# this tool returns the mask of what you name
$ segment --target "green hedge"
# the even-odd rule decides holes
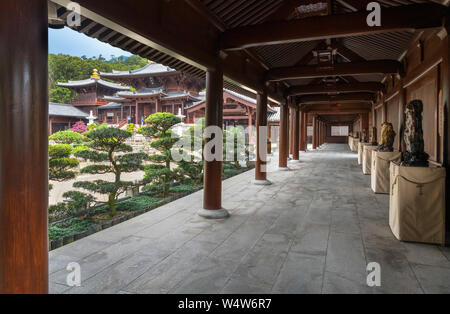
[[[89,227],[96,224],[93,220],[77,218],[73,218],[49,227],[49,238],[52,240],[60,239],[65,237],[70,236],[87,231]]]

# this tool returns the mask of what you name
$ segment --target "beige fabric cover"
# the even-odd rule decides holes
[[[360,142],[358,144],[358,165],[361,165],[362,164],[363,156],[364,146],[368,145],[372,145],[370,143],[366,143]]]
[[[358,146],[359,140],[358,138],[352,138],[351,146],[351,150],[352,152],[356,152],[358,150]]]
[[[389,217],[391,230],[398,239],[405,241],[439,244],[444,244],[445,240],[445,168],[402,167],[391,162],[390,175],[391,176],[390,183],[390,212]]]
[[[370,175],[371,173],[372,155],[372,151],[376,150],[377,148],[377,146],[367,145],[362,149],[364,149],[363,153],[362,168],[364,174],[366,175]]]
[[[389,194],[390,182],[390,175],[389,171],[391,162],[397,163],[401,162],[401,152],[381,152],[373,151],[372,154],[371,182],[372,190],[376,193],[385,194]]]

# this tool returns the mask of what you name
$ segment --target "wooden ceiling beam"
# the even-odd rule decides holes
[[[316,110],[313,108],[309,109],[305,109],[308,114],[326,115],[330,115],[343,114],[341,115],[356,114],[366,113],[370,112],[370,109],[341,109],[321,110]]]
[[[296,99],[296,103],[303,104],[314,104],[343,103],[341,102],[350,103],[354,102],[363,103],[368,103],[375,102],[377,97],[372,93],[348,93],[350,94],[330,95],[308,95],[299,97]]]
[[[240,49],[257,46],[268,45],[333,38],[372,34],[397,31],[414,31],[418,29],[423,29],[441,27],[443,18],[448,14],[448,8],[444,6],[434,3],[427,3],[425,4],[416,4],[404,6],[382,8],[381,12],[382,20],[382,25],[378,27],[370,27],[367,23],[368,11],[363,11],[343,14],[324,16],[318,16],[302,19],[287,21],[270,22],[254,25],[240,27],[225,31],[221,36],[220,43],[221,50],[231,50]]]
[[[287,96],[294,96],[312,94],[319,94],[342,93],[365,92],[377,93],[376,92],[384,90],[384,85],[380,83],[376,82],[366,82],[364,83],[353,83],[345,84],[343,83],[331,85],[310,85],[294,86],[290,87],[287,91]]]
[[[351,63],[342,63],[336,64],[330,67],[306,66],[285,67],[272,69],[266,72],[266,81],[278,81],[305,78],[311,78],[335,76],[348,76],[368,74],[398,74],[402,76],[404,75],[404,70],[401,62],[394,60],[376,60],[372,61],[368,61]]]

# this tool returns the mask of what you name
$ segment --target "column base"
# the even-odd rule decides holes
[[[272,185],[272,182],[268,180],[254,180],[251,182],[255,185]]]
[[[224,219],[229,217],[230,216],[229,212],[225,209],[221,208],[223,209],[215,210],[210,210],[202,209],[197,212],[198,215],[204,218],[209,219]]]
[[[300,160],[291,160],[290,163],[300,163]]]
[[[278,171],[290,171],[291,169],[287,167],[280,167],[279,166]]]

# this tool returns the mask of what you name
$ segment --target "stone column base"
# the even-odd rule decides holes
[[[255,185],[272,185],[272,182],[268,180],[254,180],[251,182]]]
[[[198,215],[204,218],[209,219],[224,219],[229,217],[230,215],[228,211],[222,208],[223,209],[215,210],[210,210],[202,209],[197,212]]]
[[[278,171],[290,171],[290,168],[286,167],[280,167],[279,166]]]

